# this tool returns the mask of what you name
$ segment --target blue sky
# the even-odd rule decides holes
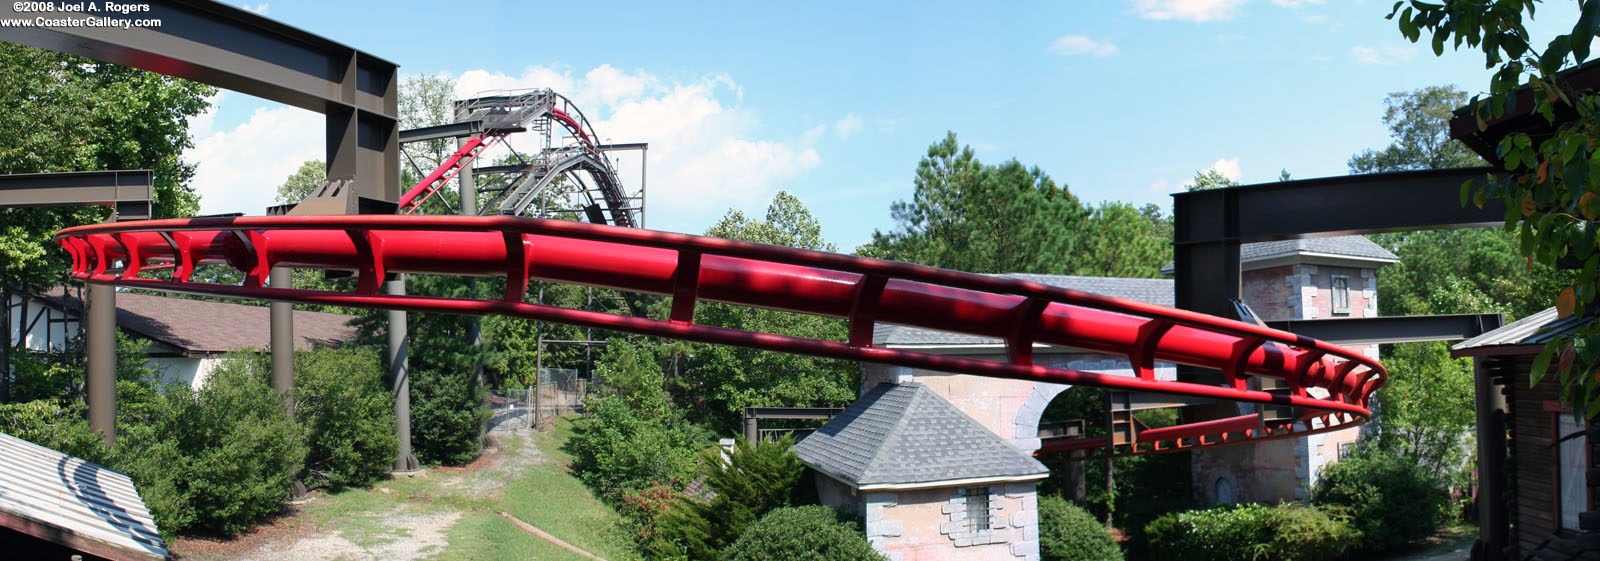
[[[1007,3],[886,2],[572,3],[463,1],[446,10],[437,2],[319,2],[273,0],[247,8],[398,63],[403,76],[430,74],[456,78],[460,94],[505,87],[551,87],[576,99],[602,136],[613,142],[650,142],[648,227],[699,234],[731,208],[758,215],[778,189],[793,192],[819,217],[825,237],[846,251],[893,227],[889,205],[911,197],[914,167],[928,146],[952,130],[986,162],[1017,160],[1039,167],[1086,202],[1115,200],[1166,206],[1196,171],[1213,167],[1246,183],[1273,181],[1285,167],[1297,178],[1343,175],[1350,155],[1389,142],[1380,118],[1387,93],[1447,83],[1478,93],[1488,85],[1481,55],[1468,50],[1435,58],[1427,46],[1407,44],[1387,19],[1388,0],[1156,0]],[[276,185],[303,161],[322,154],[320,117],[239,94],[222,94],[212,112],[194,123],[202,212],[261,212]],[[1576,17],[1569,5],[1543,6],[1532,29],[1536,38],[1570,26]],[[622,155],[625,182],[636,182],[638,156]]]

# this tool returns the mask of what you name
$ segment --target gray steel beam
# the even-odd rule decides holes
[[[295,410],[293,362],[294,356],[293,304],[274,301],[269,304],[271,375],[272,387],[283,396],[289,418],[294,418]],[[292,269],[285,267],[272,267],[270,274],[270,283],[273,288],[292,288]]]
[[[1386,344],[1433,341],[1452,341],[1468,339],[1500,327],[1503,322],[1502,314],[1455,314],[1449,315],[1378,317],[1270,321],[1265,323],[1269,327],[1340,345]]]
[[[149,170],[112,170],[14,174],[0,175],[0,207],[83,205],[111,203],[116,205],[118,219],[144,219],[151,216],[150,203],[153,191],[153,172]]]
[[[149,11],[126,15],[82,11],[86,3],[55,3],[58,10],[47,14],[18,12],[24,4],[0,3],[0,18],[85,18],[148,19],[161,22],[155,26],[72,27],[68,26],[9,27],[0,31],[0,40],[63,52],[201,82],[326,114],[328,177],[354,178],[361,196],[393,202],[399,195],[399,167],[396,118],[398,94],[397,65],[252,12],[221,3],[195,0],[160,0],[138,3]]]
[[[1504,224],[1505,205],[1497,200],[1487,201],[1482,209],[1460,205],[1460,188],[1466,180],[1481,180],[1496,170],[1486,167],[1330,177],[1178,193],[1174,194],[1176,222],[1174,244],[1179,247],[1228,240],[1245,242],[1428,229],[1492,226]]]
[[[823,420],[830,419],[844,410],[840,408],[796,408],[774,407],[748,407],[743,410],[745,418],[764,419],[802,419]]]
[[[89,283],[86,307],[87,324],[86,333],[87,370],[86,374],[87,396],[89,408],[89,422],[92,429],[101,433],[105,446],[114,446],[116,438],[116,304],[116,288],[110,285]]]
[[[403,144],[408,143],[442,139],[470,137],[490,130],[484,123],[483,119],[472,119],[470,120],[399,131],[399,142]],[[522,132],[527,129],[521,127],[496,129],[505,132]]]

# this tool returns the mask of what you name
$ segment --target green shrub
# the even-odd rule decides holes
[[[427,465],[457,465],[469,462],[476,458],[482,447],[481,434],[492,412],[485,406],[483,392],[471,370],[447,371],[423,367],[411,370],[410,390],[411,402],[410,416],[413,452],[420,462]]]
[[[1290,504],[1267,507],[1256,503],[1166,514],[1152,521],[1144,530],[1152,559],[1178,561],[1259,561],[1289,559],[1309,561],[1331,561],[1342,558],[1359,544],[1360,532],[1354,529],[1342,518],[1317,509]]]
[[[1346,512],[1363,535],[1363,549],[1370,551],[1383,551],[1405,543],[1432,535],[1437,528],[1437,513],[1446,493],[1423,467],[1414,462],[1393,454],[1369,447],[1352,456],[1324,468],[1312,496],[1314,504],[1338,507]]]
[[[796,561],[879,561],[883,559],[871,546],[853,523],[841,522],[836,512],[827,507],[813,505],[776,509],[768,513],[746,529],[738,539],[721,552],[722,561],[763,561],[777,559]]]
[[[783,439],[759,441],[753,445],[740,437],[734,450],[724,459],[720,447],[702,453],[699,474],[710,500],[700,500],[690,497],[683,498],[662,518],[659,528],[666,549],[657,548],[658,552],[684,552],[694,559],[710,558],[741,536],[745,529],[772,510],[799,504],[797,500],[811,486],[802,484],[805,468],[791,449],[794,441],[786,435]]]
[[[52,399],[40,399],[26,402],[0,404],[0,431],[51,449],[97,463],[106,463],[106,452],[102,445],[101,435],[90,428],[84,417],[86,409],[81,402]]]
[[[287,417],[282,397],[267,385],[264,364],[254,357],[231,356],[213,370],[198,393],[177,385],[143,406],[144,422],[121,425],[112,466],[128,473],[139,486],[141,494],[165,534],[199,528],[232,535],[244,530],[252,519],[281,510],[307,454],[299,424]]]
[[[665,379],[659,365],[639,347],[620,339],[610,339],[604,353],[597,362],[598,394],[585,400],[585,417],[574,422],[574,434],[563,449],[573,455],[573,471],[602,498],[615,505],[623,497],[660,484],[676,485],[693,476],[696,468],[696,451],[710,444],[711,438],[703,429],[684,420],[681,410],[674,406],[664,389]]]
[[[397,443],[391,393],[384,380],[385,369],[376,349],[319,349],[314,352],[297,352],[295,358],[296,418],[304,426],[308,451],[303,480],[307,485],[337,488],[367,484],[386,476],[395,457]]]
[[[693,474],[695,463],[695,450],[703,446],[703,440],[698,438],[698,433],[676,419],[660,419],[641,416],[619,397],[598,396],[584,400],[586,416],[574,422],[574,433],[563,449],[573,456],[572,470],[601,498],[614,503],[627,494],[645,489],[654,484],[686,480]]]
[[[1038,498],[1038,517],[1041,558],[1046,561],[1121,561],[1124,557],[1114,538],[1099,521],[1082,509],[1061,497],[1050,495],[1043,495]]]

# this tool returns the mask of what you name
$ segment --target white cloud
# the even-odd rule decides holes
[[[1410,45],[1389,45],[1378,47],[1356,46],[1352,48],[1351,54],[1358,62],[1366,64],[1380,64],[1387,65],[1413,58],[1416,53],[1415,47]]]
[[[1272,0],[1274,4],[1284,7],[1293,8],[1299,8],[1307,5],[1318,4],[1322,4],[1324,0]]]
[[[841,139],[846,139],[861,131],[863,124],[861,119],[853,114],[849,114],[835,122],[834,128],[836,135]]]
[[[1097,57],[1105,57],[1117,52],[1117,48],[1113,43],[1097,41],[1084,35],[1069,35],[1058,38],[1046,49],[1052,53],[1065,56],[1090,55]]]
[[[245,9],[262,15],[267,15],[269,4],[264,2],[253,6],[248,4],[241,6]]]
[[[1140,17],[1158,20],[1184,20],[1202,22],[1226,20],[1233,17],[1244,0],[1134,0],[1134,10]]]
[[[1238,157],[1232,158],[1220,158],[1209,167],[1208,170],[1217,172],[1231,180],[1238,181],[1242,178],[1242,172]]]
[[[802,135],[802,144],[809,146],[815,144],[826,132],[828,127],[825,123],[806,130]]]
[[[1172,190],[1171,184],[1166,179],[1158,179],[1150,185],[1149,184],[1148,190],[1153,193],[1170,194]]]
[[[1225,34],[1216,36],[1219,43],[1226,43],[1245,40],[1246,36],[1242,34]]]
[[[1321,14],[1313,14],[1301,18],[1301,21],[1305,23],[1320,23],[1326,21],[1326,16]]]
[[[738,106],[743,91],[726,75],[711,75],[689,83],[671,83],[642,70],[625,70],[603,65],[583,73],[533,66],[513,75],[476,68],[456,76],[458,98],[472,97],[488,91],[549,87],[573,100],[590,121],[601,142],[646,142],[649,227],[697,234],[713,223],[729,207],[752,211],[764,205],[782,182],[804,175],[820,164],[820,155],[810,146],[827,132],[828,124],[803,131],[761,133],[756,113]],[[257,215],[274,203],[276,188],[305,161],[324,157],[322,115],[294,108],[276,107],[257,110],[247,122],[227,130],[214,130],[215,111],[194,118],[196,146],[184,155],[187,161],[200,163],[192,184],[202,196],[202,213],[242,212]],[[620,152],[612,154],[622,180],[628,191],[639,189],[640,152]],[[861,130],[862,119],[849,114],[832,126],[840,138]],[[540,148],[531,133],[510,136],[507,143],[524,154]],[[486,161],[507,153],[498,147],[480,157]]]
[[[230,130],[211,131],[214,112],[196,118],[196,123],[204,126],[196,132],[195,146],[184,153],[184,160],[198,165],[190,184],[201,197],[201,214],[215,214],[237,212],[253,215],[263,215],[268,206],[275,205],[276,188],[306,161],[324,157],[324,116],[294,107],[258,108],[246,122]]]

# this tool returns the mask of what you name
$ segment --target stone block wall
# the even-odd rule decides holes
[[[890,561],[1039,561],[1039,551],[1035,483],[988,484],[990,529],[973,532],[968,529],[965,486],[941,487],[893,492],[863,492],[865,528],[869,542]]]

